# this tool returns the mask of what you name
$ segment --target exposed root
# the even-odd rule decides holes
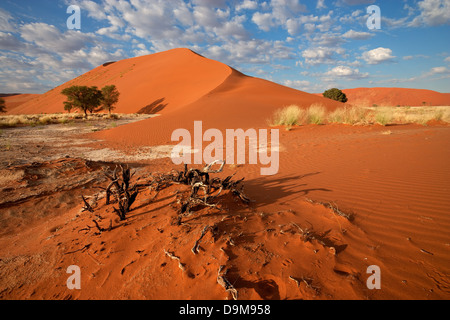
[[[232,295],[234,300],[237,300],[238,298],[238,293],[236,289],[234,287],[227,279],[225,276],[227,272],[228,271],[222,272],[224,266],[220,266],[218,271],[217,280],[218,284],[219,284],[227,291],[225,292],[230,292]]]
[[[173,260],[177,260],[178,261],[178,265],[180,269],[184,272],[186,271],[184,264],[181,263],[180,258],[169,252],[164,249],[163,248],[165,255],[166,253],[166,257],[167,256]]]
[[[209,225],[208,225],[203,228],[200,238],[195,242],[195,243],[192,249],[190,250],[192,251],[194,255],[198,253],[198,250],[199,244],[201,240],[211,228]]]

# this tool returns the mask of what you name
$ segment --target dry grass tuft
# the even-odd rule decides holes
[[[45,114],[23,115],[4,115],[0,116],[0,127],[15,127],[21,125],[27,125],[32,126],[54,124],[65,124],[75,120],[82,121],[95,121],[108,119],[109,120],[113,120],[120,119],[125,115],[113,114],[89,114],[88,119],[84,119],[84,114],[74,113],[58,113],[54,114]],[[127,117],[140,116],[138,115],[128,114]]]
[[[269,125],[274,126],[278,126],[285,125],[289,127],[299,124],[299,120],[304,116],[305,112],[305,110],[298,107],[298,106],[294,105],[290,105],[290,106],[285,107],[276,111],[272,119],[269,120]]]
[[[306,111],[306,116],[305,120],[307,124],[316,124],[318,125],[323,124],[326,118],[326,108],[321,104],[312,104]]]
[[[353,125],[360,124],[367,124],[368,122],[367,118],[368,110],[364,108],[355,106],[348,107],[346,105],[345,107],[336,109],[328,115],[328,123],[340,123]]]

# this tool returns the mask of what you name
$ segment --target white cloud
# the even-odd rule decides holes
[[[343,37],[346,38],[354,40],[366,40],[372,37],[373,35],[373,33],[363,32],[357,32],[352,29],[343,34]]]
[[[421,14],[412,20],[409,24],[409,26],[417,27],[421,25],[436,26],[450,24],[450,0],[424,0],[417,3],[420,13]]]
[[[8,32],[1,32],[0,30],[0,50],[9,50],[16,51],[24,49],[26,47],[23,42],[22,42],[12,34]]]
[[[13,18],[10,13],[0,8],[0,30],[4,32],[14,31],[15,30],[15,26],[14,25],[10,20],[13,20]]]
[[[337,4],[340,5],[351,5],[349,6],[360,5],[372,4],[376,1],[374,0],[338,0]]]
[[[326,8],[325,1],[326,0],[317,0],[317,3],[316,8],[319,9],[324,9]]]
[[[268,32],[272,28],[276,26],[281,26],[286,30],[292,35],[298,33],[300,29],[301,19],[301,13],[306,11],[306,6],[298,0],[270,0],[270,12],[255,12],[252,17],[252,21],[262,30]]]
[[[366,78],[369,76],[369,73],[361,73],[357,68],[353,69],[347,66],[337,66],[330,70],[324,74],[326,76],[342,78],[349,80],[352,80]]]
[[[105,13],[103,8],[97,3],[93,1],[87,0],[83,0],[78,3],[82,11],[86,10],[88,12],[88,16],[98,20],[102,20],[107,19],[107,15]]]
[[[429,75],[441,74],[448,73],[450,70],[446,67],[442,66],[440,67],[435,67],[430,70],[428,74]]]
[[[396,57],[392,55],[392,49],[380,47],[369,51],[367,51],[362,54],[362,58],[369,64],[377,64],[390,61]]]
[[[258,4],[257,1],[249,0],[244,0],[243,2],[237,5],[236,5],[235,9],[236,11],[249,10],[255,10],[258,8]]]
[[[334,54],[341,54],[341,55],[345,53],[345,50],[341,48],[319,47],[314,48],[309,48],[303,51],[301,54],[304,59],[304,62],[309,65],[313,65],[313,66],[321,64],[331,64],[335,62]]]
[[[62,34],[55,26],[44,23],[31,23],[22,26],[20,29],[20,34],[22,38],[31,43],[33,43],[40,48],[50,52],[69,52],[83,48],[94,41],[95,37],[93,34],[84,33],[74,30],[68,30]]]
[[[283,85],[287,86],[288,87],[300,90],[305,91],[309,90],[311,86],[311,82],[310,81],[302,80],[285,80],[284,82],[283,80]]]
[[[269,13],[263,13],[257,12],[253,14],[252,19],[252,20],[258,27],[260,29],[267,32],[274,26],[275,26],[272,15]]]

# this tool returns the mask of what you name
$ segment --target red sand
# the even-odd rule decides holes
[[[15,95],[8,95],[2,98],[5,100],[6,110],[6,114],[13,114],[14,110],[21,105],[31,100],[40,96],[39,94],[19,94]]]
[[[177,195],[184,191],[179,185],[163,190],[153,202],[149,193],[141,194],[126,224],[96,236],[92,221],[98,213],[105,228],[115,215],[102,199],[96,212],[78,214],[82,204],[68,211],[64,208],[79,201],[79,194],[91,195],[98,192],[98,183],[73,191],[73,196],[57,193],[49,198],[33,198],[17,207],[26,219],[8,207],[0,242],[2,285],[1,298],[38,299],[232,299],[217,282],[217,271],[224,265],[228,277],[237,290],[239,299],[450,299],[450,219],[448,214],[450,170],[450,127],[437,124],[429,127],[411,125],[386,127],[378,126],[355,127],[342,125],[306,126],[287,131],[280,129],[280,172],[273,176],[260,176],[260,165],[226,166],[223,177],[237,170],[236,180],[243,176],[246,193],[254,201],[249,207],[224,196],[223,201],[228,210],[203,209],[186,219],[186,225],[178,226],[172,223],[176,215]],[[127,60],[95,69],[83,76],[90,83],[107,84],[108,77],[118,74],[137,61],[148,63],[149,71],[136,67],[121,79],[115,79],[124,98],[117,112],[134,112],[144,104],[164,97],[168,103],[161,116],[90,135],[122,148],[167,143],[174,128],[192,129],[194,120],[202,120],[205,128],[266,127],[265,121],[277,107],[292,103],[327,102],[327,100],[255,78],[247,77],[224,65],[201,57],[183,48],[155,55]],[[71,263],[82,267],[82,289],[70,291],[66,288],[67,268]],[[370,290],[366,287],[367,269],[371,264],[381,267],[381,290]],[[195,255],[190,251],[205,225],[218,226],[216,237],[208,233],[201,242],[199,254]],[[152,162],[145,170],[167,172],[174,167],[169,158]],[[352,213],[355,220],[348,220],[318,202],[331,203],[345,213]],[[41,101],[49,101],[47,111],[60,103],[57,93],[48,93]],[[171,66],[181,60],[185,63],[172,68],[176,76],[166,78],[160,65]],[[65,171],[59,167],[70,160],[43,164],[45,170],[54,167],[62,178]],[[79,166],[66,172],[93,175],[96,169]],[[302,241],[299,228],[313,232],[312,241]],[[126,88],[140,92],[148,91],[148,100],[139,95],[128,95]],[[178,262],[165,255],[164,249],[180,258],[184,271],[179,268]],[[161,83],[158,91],[145,87],[147,76],[153,85]],[[47,213],[44,199],[57,205]],[[341,104],[328,101],[327,107],[333,108]],[[177,74],[184,67],[192,72]],[[33,110],[29,103],[23,110]],[[156,74],[162,78],[152,78]]]
[[[445,126],[424,127],[414,125],[390,127],[391,135],[383,134],[387,129],[381,126],[365,127],[329,125],[303,127],[281,132],[280,172],[276,176],[260,177],[258,165],[226,166],[223,177],[237,170],[236,180],[243,176],[246,193],[254,202],[248,207],[224,195],[221,201],[227,210],[203,209],[184,219],[185,225],[175,226],[177,195],[187,187],[173,186],[160,192],[152,202],[153,193],[145,192],[140,195],[125,224],[119,224],[111,206],[105,206],[104,199],[99,200],[94,213],[80,213],[80,194],[87,196],[100,192],[96,187],[107,183],[93,183],[86,188],[57,192],[45,197],[34,197],[6,210],[0,241],[1,299],[232,299],[216,281],[219,266],[225,266],[227,277],[237,289],[239,299],[450,299],[450,231],[448,182],[450,178],[450,129]],[[97,168],[91,164],[87,171],[82,162],[74,166],[70,158],[42,165],[44,172],[57,171],[59,179],[94,177]],[[67,290],[67,267],[74,264],[80,266],[82,274],[81,290]],[[381,267],[381,290],[370,290],[366,287],[367,269],[371,264]],[[190,251],[205,225],[217,225],[215,238],[209,233],[201,240],[199,253],[195,255]],[[144,170],[166,172],[174,168],[169,159],[154,161]],[[115,229],[96,235],[92,220],[101,215],[100,225],[106,228],[112,219]],[[345,213],[353,213],[354,219],[349,221],[317,202],[331,203]],[[39,185],[41,177],[26,176],[21,185]],[[304,242],[299,228],[311,231],[315,238]],[[165,255],[165,250],[180,258],[184,271],[179,268],[178,262]]]
[[[348,99],[348,104],[367,106],[371,107],[375,104],[379,106],[420,106],[424,105],[429,106],[450,106],[450,93],[442,93],[430,90],[418,89],[396,88],[356,88],[354,89],[347,89],[343,90]]]

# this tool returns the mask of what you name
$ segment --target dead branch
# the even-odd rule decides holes
[[[118,204],[118,208],[113,207],[114,212],[116,213],[121,221],[125,220],[127,213],[131,210],[131,206],[135,201],[139,191],[138,185],[130,186],[131,179],[135,173],[131,173],[131,171],[128,166],[124,167],[121,165],[116,166],[112,174],[105,171],[104,173],[111,181],[106,190],[106,204],[109,204],[111,195],[114,195]],[[122,176],[117,176],[119,172]]]
[[[211,227],[208,225],[206,225],[203,229],[200,237],[195,243],[192,249],[190,250],[192,251],[194,255],[198,253],[198,250],[199,244],[201,240],[206,234],[209,231]]]
[[[181,263],[180,258],[169,252],[164,249],[163,248],[165,255],[166,253],[166,257],[167,256],[173,260],[177,260],[178,261],[178,265],[180,269],[184,272],[185,270],[184,264]]]
[[[224,288],[226,292],[230,292],[232,295],[234,300],[238,300],[237,295],[238,295],[237,291],[231,283],[229,282],[225,276],[227,272],[226,270],[223,274],[222,272],[222,268],[223,270],[224,266],[220,266],[218,271],[217,280],[218,284],[219,284]]]
[[[84,203],[83,211],[88,211],[92,213],[93,212],[94,212],[93,208],[91,206],[84,197],[83,194],[81,197]]]

